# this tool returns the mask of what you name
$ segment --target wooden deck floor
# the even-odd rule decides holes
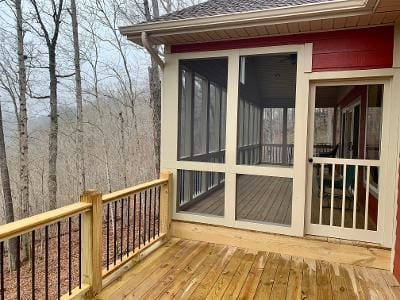
[[[236,205],[237,219],[242,220],[247,220],[281,224],[290,225],[291,221],[292,195],[292,179],[284,178],[262,176],[240,175],[237,181],[237,203]],[[215,215],[222,216],[224,212],[224,188],[220,188],[205,198],[199,201],[185,211],[196,213]]]
[[[400,299],[400,286],[390,272],[376,269],[370,269],[348,265],[342,265],[272,253],[260,252],[228,246],[178,239],[174,238],[170,240],[163,246],[125,273],[94,299],[232,299],[365,299]]]

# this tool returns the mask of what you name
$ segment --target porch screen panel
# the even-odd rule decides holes
[[[280,54],[278,55],[266,55],[244,56],[240,59],[239,99],[238,112],[237,164],[246,165],[258,165],[262,166],[275,165],[292,166],[294,158],[294,117],[296,88],[297,54]]]
[[[183,170],[178,170],[177,183],[178,181],[177,200],[177,212],[184,212],[194,214],[218,216],[224,216],[225,196],[225,174],[216,172],[193,171]]]
[[[227,98],[227,94],[226,90],[222,89],[221,96],[221,108],[220,127],[220,148],[221,150],[225,150],[226,149],[225,144],[226,146],[226,112]]]
[[[190,135],[191,125],[190,127],[191,119],[191,104],[192,86],[192,82],[191,73],[184,69],[181,70],[180,77],[180,87],[179,116],[180,120],[179,137],[180,141],[179,146],[179,153],[180,157],[186,157],[190,156]]]
[[[207,147],[207,123],[203,121],[207,119],[207,104],[208,88],[206,80],[201,77],[196,75],[195,78],[194,85],[193,118],[193,154],[197,156],[201,155],[206,153]]]
[[[203,59],[184,60],[180,61],[180,72],[179,117],[178,150],[178,160],[196,161],[214,163],[224,163],[225,159],[225,141],[226,119],[226,94],[228,66],[228,62],[227,58]]]

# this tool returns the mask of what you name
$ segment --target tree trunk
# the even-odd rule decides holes
[[[53,32],[53,36],[49,36],[49,32],[43,20],[41,15],[49,12],[43,12],[43,8],[40,9],[37,0],[30,0],[35,11],[36,19],[40,26],[47,46],[49,60],[48,64],[50,84],[49,83],[50,95],[50,118],[49,141],[49,160],[48,187],[49,207],[51,210],[57,208],[57,166],[58,144],[58,124],[57,91],[56,59],[56,48],[60,27],[64,0],[59,0],[57,5],[55,0],[52,1],[51,10],[52,8],[51,14],[53,23],[51,27]]]
[[[80,191],[82,192],[86,189],[85,166],[84,154],[83,133],[83,118],[82,83],[81,75],[80,56],[79,35],[78,28],[78,24],[76,8],[76,4],[75,0],[71,0],[71,13],[72,26],[73,40],[74,56],[75,78],[75,92],[76,100],[77,116],[76,114],[77,122],[77,126],[76,130],[77,134],[77,143],[78,167],[80,175]]]
[[[149,69],[149,79],[150,99],[150,103],[152,110],[153,132],[153,140],[155,160],[155,170],[157,176],[160,172],[160,155],[161,133],[161,84],[160,77],[159,68],[157,63],[153,57],[151,57],[151,66]],[[149,6],[148,0],[144,0],[143,4],[144,4],[145,17],[147,21],[151,21],[152,17]],[[153,17],[159,17],[159,11],[158,0],[152,0],[153,12]],[[158,51],[158,47],[155,47],[156,52]]]
[[[19,96],[19,114],[18,119],[19,141],[19,198],[20,218],[24,218],[29,217],[30,212],[29,193],[29,180],[28,157],[28,132],[27,121],[28,121],[26,100],[27,84],[24,50],[24,39],[21,0],[16,0],[15,2],[17,29],[17,41],[18,63],[18,74]],[[29,241],[25,236],[22,241],[22,254],[23,260],[29,256]]]
[[[121,155],[121,159],[123,166],[123,172],[124,188],[127,188],[127,171],[128,173],[127,166],[127,158],[125,150],[125,128],[123,114],[121,111],[119,114],[120,122],[121,142],[120,147]]]
[[[12,197],[10,184],[10,180],[7,159],[6,154],[6,150],[4,137],[3,122],[1,104],[0,102],[0,166],[2,187],[3,191],[4,211],[5,215],[6,223],[14,222],[14,213]],[[9,240],[9,253],[10,269],[15,271],[17,256],[16,258],[17,243],[16,238]]]
[[[161,133],[161,84],[158,66],[153,58],[151,61],[152,66],[149,68],[150,100],[152,110],[153,132],[153,140],[155,160],[155,168],[156,174],[160,174],[160,155]]]
[[[57,89],[56,66],[56,59],[55,46],[51,46],[53,47],[49,47],[49,64],[50,86],[50,119],[49,142],[49,164],[48,181],[49,203],[49,209],[51,210],[56,209],[57,205],[57,166],[58,144],[58,117],[57,94]]]

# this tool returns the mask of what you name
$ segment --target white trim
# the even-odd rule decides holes
[[[398,22],[395,24],[394,31],[394,41],[393,60],[393,67],[396,68],[400,68],[400,22]]]
[[[336,158],[328,158],[314,157],[313,160],[315,163],[336,164],[346,164],[362,166],[377,166],[377,167],[381,166],[381,161],[379,160],[372,160],[356,159]]]
[[[305,46],[305,51],[304,68],[304,72],[307,73],[311,73],[312,71],[312,67],[313,57],[312,52],[313,54],[313,43],[306,43]]]

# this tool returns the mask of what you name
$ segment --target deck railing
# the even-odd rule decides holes
[[[103,195],[95,191],[86,191],[81,197],[80,202],[14,222],[0,226],[0,299],[74,299],[93,296],[102,290],[103,281],[111,275],[168,234],[170,220],[169,209],[172,174],[168,172],[162,172],[159,179],[109,194]],[[10,268],[9,262],[16,262]]]

